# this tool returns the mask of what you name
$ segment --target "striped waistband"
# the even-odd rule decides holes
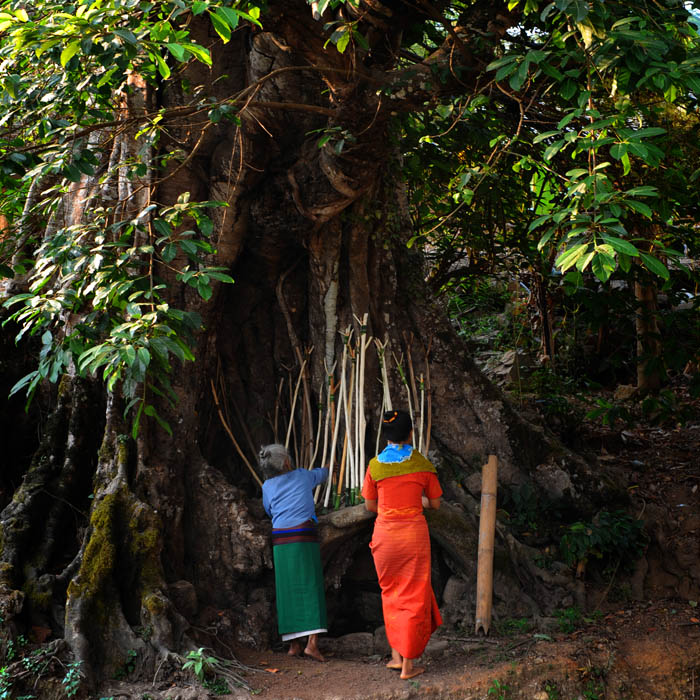
[[[311,519],[301,524],[290,528],[280,528],[272,530],[272,542],[273,546],[301,542],[318,542],[318,530],[317,523]]]
[[[384,519],[394,520],[409,519],[413,519],[423,514],[423,509],[419,507],[389,508],[381,507],[378,512],[378,516]]]

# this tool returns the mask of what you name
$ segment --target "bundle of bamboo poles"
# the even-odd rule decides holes
[[[274,413],[269,418],[275,442],[283,442],[293,456],[296,464],[311,469],[317,466],[328,466],[330,478],[316,489],[315,500],[325,509],[354,505],[361,501],[360,493],[370,455],[366,455],[367,419],[365,412],[365,389],[367,381],[367,352],[373,345],[378,357],[379,377],[371,378],[382,385],[382,406],[376,418],[376,434],[375,455],[380,449],[381,421],[384,410],[393,410],[395,404],[407,407],[414,424],[414,447],[426,454],[430,445],[431,415],[429,356],[430,344],[424,350],[424,371],[416,376],[412,352],[414,337],[404,336],[405,355],[390,352],[388,340],[381,341],[368,335],[367,328],[368,313],[361,318],[355,317],[355,325],[340,331],[342,351],[339,359],[330,367],[325,363],[325,381],[318,391],[318,404],[314,416],[308,377],[308,367],[313,348],[306,349],[297,369],[286,367],[286,375],[279,382]],[[234,445],[250,470],[254,471],[219,409],[219,415]],[[390,376],[399,378],[402,396],[392,401]],[[243,426],[244,433],[249,437],[247,429]]]

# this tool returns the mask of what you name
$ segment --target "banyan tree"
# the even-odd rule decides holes
[[[0,603],[5,629],[64,639],[91,681],[115,673],[133,649],[138,670],[152,674],[167,659],[192,647],[230,642],[270,645],[273,614],[269,526],[260,505],[255,456],[261,444],[289,439],[300,462],[319,461],[330,461],[334,426],[341,425],[333,457],[337,471],[352,457],[355,470],[375,452],[379,414],[387,400],[414,410],[446,491],[447,507],[432,521],[438,570],[466,581],[465,597],[473,585],[476,489],[468,488],[490,453],[498,456],[501,488],[533,482],[553,499],[588,512],[613,488],[542,429],[528,424],[477,368],[428,284],[422,250],[407,245],[414,232],[402,168],[399,116],[432,107],[441,96],[489,90],[484,72],[520,15],[504,2],[315,2],[272,0],[263,8],[202,0],[3,3],[1,16],[3,217],[2,443],[0,542]],[[326,504],[326,561],[330,614],[357,559],[365,556],[370,527],[360,508],[333,509],[353,502],[340,486]],[[515,539],[502,531],[501,590],[520,591],[508,604],[543,611],[566,595],[568,575],[538,570]],[[503,119],[518,119],[517,103],[504,101]],[[339,400],[345,352],[345,406]]]

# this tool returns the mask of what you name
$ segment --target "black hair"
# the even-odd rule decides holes
[[[382,427],[382,434],[387,441],[395,443],[400,443],[407,440],[413,427],[410,415],[404,411],[386,411],[383,416]]]

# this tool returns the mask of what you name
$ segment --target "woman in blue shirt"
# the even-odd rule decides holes
[[[290,641],[289,655],[299,655],[302,651],[301,637],[309,637],[303,653],[319,661],[325,661],[318,648],[317,637],[318,633],[327,631],[325,595],[313,491],[316,486],[328,478],[328,469],[293,469],[289,452],[283,445],[273,444],[262,448],[259,454],[259,461],[265,481],[262,488],[264,509],[272,520],[272,538],[278,620],[278,629],[284,641]]]

